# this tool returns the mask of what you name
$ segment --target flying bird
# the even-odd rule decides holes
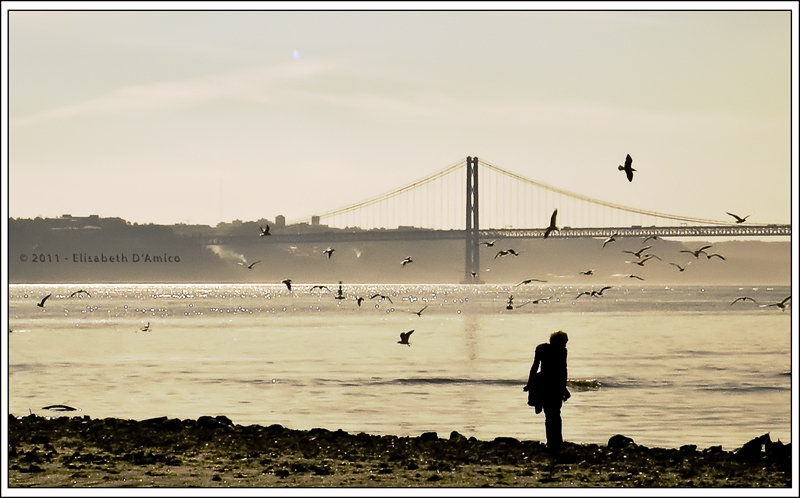
[[[556,225],[556,220],[558,209],[556,208],[552,213],[549,226],[545,229],[544,236],[545,239],[549,236],[552,231],[558,231],[559,229]]]
[[[270,228],[268,224],[263,228],[259,227],[261,231],[260,236],[262,237],[271,235],[270,232]]]
[[[408,341],[410,336],[414,331],[414,329],[411,330],[406,332],[400,333],[400,341],[397,342],[400,344],[404,344],[409,346],[412,344]]]
[[[659,240],[660,238],[659,236],[655,235],[650,235],[644,239],[642,243],[645,244],[648,240],[652,239],[655,240]]]
[[[79,290],[74,292],[70,294],[70,298],[75,296],[76,295],[82,293],[84,293],[88,296],[86,297],[91,297],[91,295],[86,291],[82,289]]]
[[[145,332],[149,332],[150,330],[150,322],[146,322],[148,323],[143,327],[140,330],[140,331]]]
[[[584,292],[580,292],[575,298],[576,299],[580,298],[582,295],[586,295],[591,296],[591,292],[589,291],[582,291]]]
[[[373,299],[377,297],[380,297],[381,300],[389,300],[390,303],[394,303],[393,302],[389,296],[384,295],[377,293],[376,293],[371,296],[370,295],[370,299]]]
[[[422,312],[429,306],[427,305],[420,310],[412,313],[416,314],[416,315],[421,317]]]
[[[640,280],[644,280],[643,278],[638,276],[634,274],[629,274],[625,275],[619,274],[614,275],[628,278],[635,278]]]
[[[688,263],[684,266],[683,267],[673,262],[668,263],[678,268],[679,271],[682,272],[687,268],[690,263]]]
[[[744,217],[741,217],[735,214],[728,212],[725,213],[735,218],[737,224],[745,222],[748,217],[752,215],[748,215]]]
[[[357,304],[360,308],[362,302],[364,301],[364,298],[360,296],[357,296],[356,298]]]
[[[330,290],[327,286],[323,285],[315,285],[310,288],[309,292],[313,291],[315,289],[319,288],[320,290],[324,289],[330,292]]]
[[[630,263],[639,265],[640,266],[644,266],[645,263],[654,257],[655,256],[650,255],[649,254],[647,258],[641,259],[637,261],[626,261],[626,263]]]
[[[682,250],[679,252],[685,252],[691,254],[692,254],[697,258],[699,258],[699,254],[701,253],[706,254],[705,249],[712,247],[711,245],[707,245],[700,248],[694,251],[690,250]]]
[[[743,301],[748,300],[749,300],[755,303],[756,304],[758,304],[758,302],[754,300],[754,299],[750,297],[745,296],[743,297],[739,297],[729,304],[731,304],[732,305],[737,302],[741,300]]]
[[[45,303],[45,301],[53,294],[49,294],[46,296],[38,303],[37,304],[38,307],[44,307]]]
[[[248,265],[245,263],[237,263],[244,266],[245,266],[249,269],[252,269],[254,265],[258,264],[260,261],[261,260],[254,262]]]
[[[335,250],[334,248],[329,247],[322,251],[325,254],[327,254],[329,260],[331,258],[332,254]]]
[[[594,297],[602,296],[604,291],[605,291],[612,288],[612,286],[605,286],[598,291],[593,290],[591,293],[591,296]]]
[[[717,257],[724,261],[726,260],[724,257],[718,254],[714,253],[713,254],[703,253],[706,255],[707,259],[711,259],[713,257]]]
[[[603,246],[603,248],[609,243],[616,241],[616,237],[620,235],[616,233],[614,233],[604,241]]]
[[[411,256],[407,257],[401,262],[402,266],[406,266],[408,264],[413,262],[412,258],[410,257]]]
[[[496,239],[489,242],[482,242],[476,245],[484,245],[488,247],[493,247],[496,241]]]
[[[769,307],[774,306],[778,307],[783,311],[785,311],[785,307],[788,301],[790,300],[791,296],[788,296],[780,302],[769,304],[760,305],[760,307]]]
[[[652,247],[653,246],[648,246],[644,247],[638,251],[630,251],[624,250],[621,252],[631,254],[637,257],[637,258],[641,258],[642,253],[648,249]]]
[[[516,256],[520,255],[514,250],[515,249],[510,248],[506,250],[501,250],[496,254],[494,259],[505,256],[509,254]]]
[[[292,280],[290,279],[284,279],[280,281],[282,282],[281,283],[285,284],[288,290],[291,291],[291,286]]]
[[[589,269],[585,271],[578,272],[584,275],[593,275],[594,271],[594,269]]]
[[[534,281],[539,282],[547,282],[544,280],[537,279],[535,278],[530,278],[532,279],[527,279],[523,280],[517,284],[516,285],[517,287],[521,285],[528,284]]]
[[[625,164],[624,166],[620,165],[617,167],[621,171],[625,171],[627,177],[630,183],[632,182],[633,176],[633,172],[636,171],[632,166],[632,159],[629,153],[626,157]]]

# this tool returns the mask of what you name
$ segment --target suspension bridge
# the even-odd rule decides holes
[[[335,209],[292,221],[286,227],[276,227],[273,237],[265,237],[271,242],[336,242],[370,240],[388,240],[461,239],[465,240],[465,280],[480,267],[478,250],[481,239],[522,238],[543,237],[554,209],[558,209],[557,221],[559,229],[548,237],[608,237],[614,234],[621,236],[706,237],[727,236],[791,236],[791,225],[777,224],[759,224],[729,220],[714,220],[662,213],[617,204],[574,193],[530,179],[475,157],[467,157],[432,174],[386,193]],[[215,243],[233,243],[240,237],[234,236]],[[309,227],[300,231],[291,227]]]

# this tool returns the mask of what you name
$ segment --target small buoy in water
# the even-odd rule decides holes
[[[276,383],[277,381],[274,377],[272,380],[272,383]]]

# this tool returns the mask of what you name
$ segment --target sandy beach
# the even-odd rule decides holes
[[[791,445],[772,440],[767,434],[753,439],[732,452],[719,447],[701,448],[688,444],[677,449],[647,448],[622,435],[612,435],[607,445],[567,443],[558,455],[549,454],[542,442],[505,438],[483,441],[457,434],[423,433],[416,437],[381,436],[324,429],[294,430],[277,425],[237,425],[224,416],[182,420],[163,417],[140,421],[110,418],[18,416],[8,415],[9,487],[472,487],[681,487],[790,488],[792,484]]]

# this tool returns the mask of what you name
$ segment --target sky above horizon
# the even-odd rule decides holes
[[[8,16],[8,173],[9,217],[21,218],[101,215],[135,222],[210,224],[284,216],[290,221],[360,201],[412,182],[472,155],[523,176],[574,193],[622,205],[683,216],[730,221],[727,211],[750,216],[753,223],[790,223],[792,211],[792,18],[797,12],[787,11],[211,11],[11,11]],[[616,169],[630,153],[637,171],[631,183]]]

